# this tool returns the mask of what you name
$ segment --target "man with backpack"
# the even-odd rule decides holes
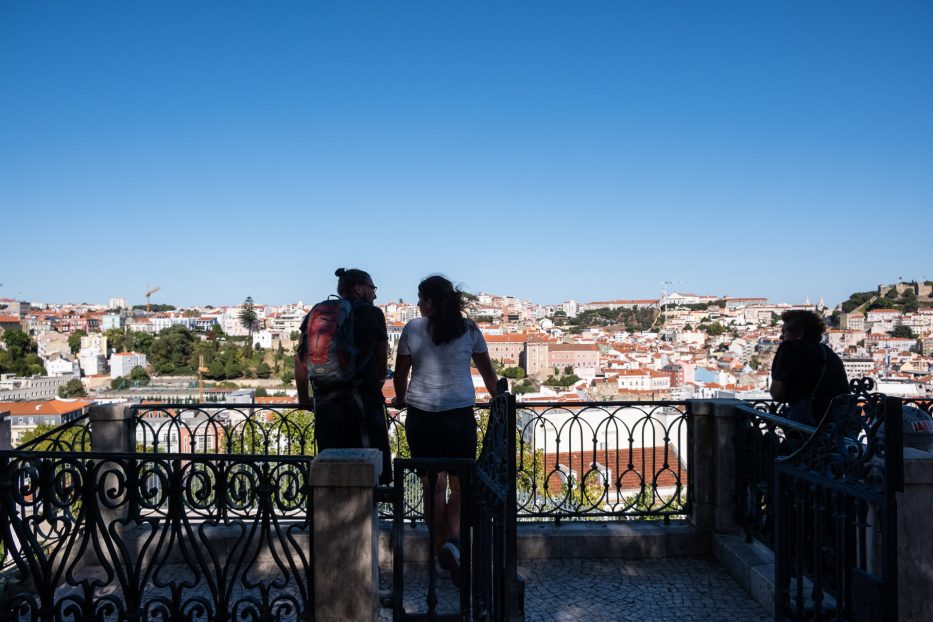
[[[376,288],[369,274],[362,270],[341,268],[336,271],[339,298],[333,297],[314,306],[304,319],[300,328],[301,337],[295,359],[295,373],[299,405],[315,412],[315,434],[319,451],[330,448],[375,448],[382,450],[383,466],[380,483],[391,482],[392,470],[382,387],[386,378],[388,347],[388,336],[383,312],[372,304],[376,297]]]

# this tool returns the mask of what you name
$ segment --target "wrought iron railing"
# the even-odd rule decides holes
[[[800,447],[816,428],[790,420],[780,415],[786,405],[776,401],[757,401],[736,406],[735,448],[736,466],[736,521],[744,531],[748,542],[757,539],[773,549],[774,542],[774,466],[777,458],[788,455]]]
[[[518,516],[523,519],[570,519],[623,517],[668,519],[690,513],[688,478],[688,442],[690,422],[685,402],[564,402],[518,404],[517,444],[518,448]],[[314,413],[291,404],[148,404],[131,406],[136,446],[139,451],[281,455],[315,455]],[[405,431],[406,409],[388,411],[387,420],[392,457],[410,458]],[[406,517],[412,521],[421,520],[423,512],[420,480],[409,472],[406,476],[405,497]],[[489,405],[481,404],[475,408],[479,439],[483,439],[489,418]],[[382,503],[379,514],[385,519],[392,517],[392,508]]]
[[[501,620],[522,619],[524,606],[524,581],[517,575],[517,549],[515,507],[516,410],[514,397],[503,389],[491,403],[484,421],[483,441],[477,459],[396,459],[394,463],[395,483],[390,487],[380,488],[384,499],[391,502],[393,509],[393,587],[391,596],[383,601],[384,605],[393,608],[393,620]],[[405,609],[406,574],[405,553],[407,510],[404,486],[410,474],[419,479],[419,493],[423,491],[426,515],[435,519],[427,521],[429,531],[427,581],[422,612]],[[439,595],[445,586],[435,566],[435,548],[444,544],[453,522],[459,522],[459,562],[447,568],[458,591],[457,597],[442,603]],[[458,485],[447,488],[450,476],[457,477]]]
[[[132,424],[137,450],[172,453],[177,452],[211,454],[271,455],[317,455],[317,446],[314,431],[314,413],[295,404],[272,405],[252,404],[168,404],[136,404],[130,407]]]
[[[310,458],[300,457],[21,452],[0,453],[0,533],[3,539],[3,560],[9,571],[4,574],[4,617],[20,620],[83,619],[147,620],[152,619],[257,619],[305,620],[313,616],[312,529],[311,497],[308,481]]]
[[[90,435],[91,424],[89,413],[85,413],[21,444],[16,449],[24,451],[86,452],[91,450]]]
[[[689,441],[692,435],[692,420],[685,402],[567,402],[518,404],[518,458],[517,489],[519,518],[552,518],[558,521],[565,518],[669,518],[690,514],[691,498],[688,480],[690,465]]]
[[[851,382],[851,394],[837,396],[813,433],[797,451],[776,461],[774,498],[775,534],[775,620],[837,620],[842,621],[898,619],[897,492],[903,492],[902,400],[871,392],[875,386],[871,379],[856,379]]]

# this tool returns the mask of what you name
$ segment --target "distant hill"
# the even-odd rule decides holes
[[[854,293],[845,301],[841,303],[840,310],[844,313],[863,313],[878,308],[896,309],[906,313],[915,312],[919,307],[928,306],[933,306],[933,281],[925,281],[921,283],[915,281],[911,282],[902,282],[891,285],[879,285],[876,291],[858,292]]]

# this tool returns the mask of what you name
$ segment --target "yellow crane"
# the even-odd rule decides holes
[[[199,378],[199,403],[204,403],[204,379],[203,374],[209,370],[204,364],[204,358],[203,354],[199,354],[198,380]]]
[[[146,307],[147,313],[151,311],[150,304],[150,298],[152,294],[160,290],[162,288],[159,286],[152,288],[147,288],[147,291],[145,293],[146,301]]]

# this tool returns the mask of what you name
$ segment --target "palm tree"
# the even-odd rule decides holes
[[[247,296],[242,306],[239,316],[239,320],[242,326],[248,330],[249,337],[247,344],[247,353],[251,352],[252,344],[252,334],[257,322],[258,317],[255,309],[253,300],[251,296]]]

